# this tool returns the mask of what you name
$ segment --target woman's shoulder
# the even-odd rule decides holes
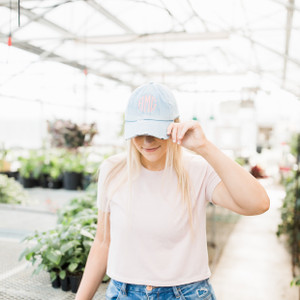
[[[184,165],[188,170],[191,169],[201,169],[206,168],[208,164],[206,160],[201,156],[190,152],[188,151],[184,151],[182,156]]]
[[[101,171],[102,170],[106,170],[108,171],[112,168],[121,163],[126,161],[126,153],[124,152],[122,152],[117,154],[109,156],[109,157],[103,160],[100,166]]]

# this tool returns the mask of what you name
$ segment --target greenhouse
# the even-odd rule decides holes
[[[0,0],[0,300],[141,299],[295,300],[300,298],[300,86],[300,0],[207,1],[185,0]]]

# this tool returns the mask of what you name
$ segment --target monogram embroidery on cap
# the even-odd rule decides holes
[[[151,95],[147,95],[140,97],[140,98],[138,102],[138,107],[141,112],[146,113],[151,113],[155,111],[157,105],[157,101],[155,97]]]

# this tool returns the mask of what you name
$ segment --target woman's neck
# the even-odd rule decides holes
[[[142,156],[141,159],[141,164],[147,169],[153,171],[159,171],[164,169],[165,167],[165,157],[161,157],[163,158],[159,160],[154,162],[147,160]]]

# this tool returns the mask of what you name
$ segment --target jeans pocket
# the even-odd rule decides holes
[[[105,299],[108,300],[117,300],[121,298],[122,292],[121,287],[117,286],[113,281],[112,279],[111,279],[106,291]]]
[[[186,285],[185,286],[180,288],[181,296],[182,299],[190,300],[195,299],[208,300],[212,300],[216,299],[214,298],[212,290],[210,285],[206,280],[204,281],[198,282]]]

